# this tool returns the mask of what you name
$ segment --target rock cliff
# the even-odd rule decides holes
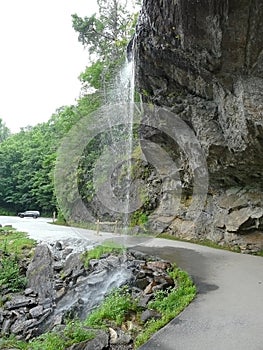
[[[236,245],[243,251],[256,251],[263,248],[263,82],[263,1],[256,0],[144,0],[137,27],[135,42],[136,82],[144,102],[167,107],[177,116],[187,123],[194,132],[201,146],[206,159],[209,178],[209,189],[207,194],[206,203],[198,220],[194,223],[184,219],[187,211],[187,201],[191,201],[191,194],[181,199],[184,210],[179,211],[162,229],[183,238],[208,238],[222,244]]]

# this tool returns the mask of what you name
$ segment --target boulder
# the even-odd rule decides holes
[[[93,330],[91,331],[96,333],[94,339],[93,339],[76,344],[74,344],[66,349],[64,350],[105,350],[108,348],[109,342],[109,336],[107,332],[102,330],[96,330],[98,331]]]
[[[35,253],[33,258],[31,262],[28,267],[26,275],[28,282],[27,287],[32,289],[37,294],[39,299],[42,300],[47,299],[45,298],[55,299],[55,292],[53,282],[54,278],[53,267],[53,261],[51,252],[47,244],[39,244],[35,249]]]

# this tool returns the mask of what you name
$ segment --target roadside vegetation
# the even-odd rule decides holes
[[[29,342],[18,340],[13,336],[6,338],[0,339],[0,349],[6,349],[12,347],[21,350],[64,350],[74,344],[79,343],[83,341],[90,340],[94,338],[94,333],[90,330],[85,328],[81,322],[77,321],[72,321],[67,323],[63,330],[58,331],[54,332],[49,332],[42,335],[36,338]]]
[[[28,237],[25,233],[15,231],[13,228],[5,227],[0,229],[0,292],[3,290],[7,290],[11,292],[17,292],[23,289],[26,285],[26,278],[24,274],[20,263],[24,258],[28,258],[32,257],[33,251],[34,246],[35,248],[36,242]]]

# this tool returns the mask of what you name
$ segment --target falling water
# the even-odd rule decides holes
[[[115,105],[120,107],[124,111],[125,117],[125,123],[123,133],[125,136],[120,137],[117,132],[117,135],[112,132],[111,117],[109,114],[108,122],[112,143],[111,148],[114,149],[113,153],[115,157],[119,156],[119,163],[122,163],[122,166],[126,168],[125,173],[125,177],[126,189],[123,190],[122,209],[121,209],[123,225],[125,233],[128,233],[129,219],[129,214],[132,210],[130,205],[131,193],[131,185],[132,153],[134,148],[133,131],[134,103],[134,87],[135,83],[134,72],[134,60],[132,56],[130,59],[127,59],[124,65],[115,78],[108,94],[107,98],[109,101],[108,105]],[[120,207],[119,205],[116,211],[117,213]],[[114,210],[114,206],[109,209]]]
[[[96,195],[101,203],[122,217],[124,232],[127,233],[129,225],[129,215],[132,211],[131,199],[134,195],[136,189],[136,184],[131,185],[132,154],[135,144],[133,136],[134,98],[134,59],[129,59],[116,77],[113,85],[106,98],[111,100],[102,109],[107,116],[102,118],[102,123],[99,119],[101,116],[99,110],[96,121],[99,125],[99,131],[104,135],[108,143],[109,138],[112,144],[105,143],[102,153],[97,162],[94,176],[98,183],[98,187],[94,186],[97,191]],[[69,309],[81,311],[81,317],[85,317],[94,307],[102,301],[106,293],[114,287],[118,287],[131,277],[130,271],[127,270],[126,260],[124,258],[121,264],[109,270],[102,271],[98,274],[92,277],[94,281],[89,276],[80,281],[78,286],[73,290],[68,292],[59,302],[56,310],[52,316],[55,317],[60,314]],[[108,204],[107,200],[111,198],[111,193],[110,183],[104,180],[107,174],[112,176],[112,163],[116,168],[116,164],[125,168],[125,188],[119,206]],[[119,125],[116,124],[116,115],[122,117]],[[104,126],[103,122],[106,117],[108,125]],[[112,158],[117,156],[117,161]],[[96,131],[95,136],[99,135]],[[118,110],[119,114],[114,112]],[[113,108],[109,107],[116,106]]]

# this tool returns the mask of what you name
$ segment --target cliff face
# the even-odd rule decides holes
[[[257,0],[144,0],[137,28],[135,43],[136,75],[137,85],[144,101],[167,107],[177,116],[184,120],[194,131],[200,143],[206,158],[209,176],[209,188],[206,203],[199,218],[195,224],[184,220],[187,204],[183,203],[185,210],[180,212],[162,228],[178,236],[187,238],[204,237],[219,242],[238,246],[245,251],[263,249],[263,85],[263,1]]]

